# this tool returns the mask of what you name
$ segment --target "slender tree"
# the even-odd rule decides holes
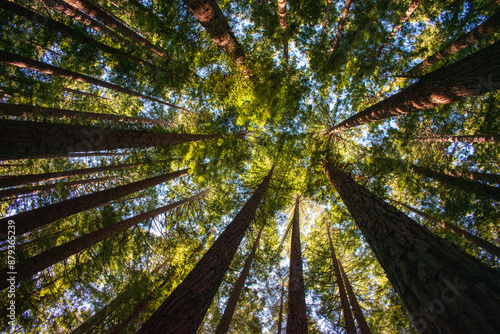
[[[251,265],[259,244],[260,236],[261,238],[262,228],[258,234],[251,251],[246,260],[244,266],[227,302],[223,315],[217,327],[216,334],[223,334],[227,333],[230,327],[230,324],[236,308],[237,303],[244,286],[246,278],[250,270]]]
[[[157,176],[117,187],[96,192],[67,200],[52,204],[4,218],[0,220],[0,230],[1,240],[5,240],[7,236],[8,226],[8,221],[12,220],[16,222],[16,236],[20,235],[38,228],[57,220],[68,217],[77,213],[92,209],[103,205],[115,199],[123,197],[136,192],[188,174],[188,169],[184,169],[178,171]]]
[[[495,143],[500,142],[500,134],[495,134],[491,135],[470,135],[452,136],[430,137],[418,138],[414,141],[425,143],[450,143],[457,142],[480,143]]]
[[[483,181],[486,182],[500,185],[500,176],[499,174],[495,174],[475,171],[469,172],[452,171],[450,172],[446,172],[446,174],[457,177],[466,178],[473,180]]]
[[[274,168],[272,168],[237,215],[187,276],[175,289],[164,302],[141,328],[139,333],[167,333],[192,334],[196,333],[216,293],[244,235],[255,215],[257,209],[270,183]]]
[[[307,319],[305,299],[304,283],[302,265],[302,261],[300,237],[299,216],[299,208],[300,196],[296,195],[294,213],[292,220],[291,252],[290,257],[290,267],[288,293],[288,307],[286,333],[291,334],[297,333],[301,334],[305,334],[308,332],[307,325]]]
[[[344,25],[352,3],[352,0],[346,0],[346,1],[342,15],[340,19],[336,34],[331,46],[328,57],[327,62],[328,62],[336,47],[340,38]]]
[[[412,315],[415,323],[422,333],[462,333],[475,332],[494,333],[500,324],[500,274],[442,239],[437,237],[404,214],[371,193],[342,172],[330,162],[325,162],[323,166],[325,173],[345,204],[395,289]]]
[[[332,128],[330,132],[339,132],[357,126],[395,116],[432,108],[436,106],[450,103],[464,98],[482,94],[499,89],[500,75],[500,41],[495,44],[480,50],[469,56],[446,67],[441,68],[422,77],[418,82],[396,94],[356,114]]]
[[[288,48],[288,35],[287,30],[288,26],[287,11],[286,7],[287,5],[287,0],[277,0],[278,13],[279,17],[280,25],[282,32],[282,40],[284,56],[284,61],[286,66],[288,66],[289,59]]]
[[[349,334],[356,334],[356,329],[352,315],[342,276],[340,271],[339,264],[331,238],[330,227],[326,226],[329,245],[330,250],[332,258],[332,265],[333,267],[337,285],[339,290],[341,305],[343,311],[344,319],[346,327],[346,332]]]
[[[282,330],[283,313],[284,299],[284,289],[285,281],[283,278],[281,289],[280,303],[278,319],[278,334],[281,334]]]
[[[327,0],[327,5],[324,19],[323,20],[322,26],[323,26],[321,35],[322,39],[327,29],[327,25],[330,15],[331,9],[333,4],[333,0]]]

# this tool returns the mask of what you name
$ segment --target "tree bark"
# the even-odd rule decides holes
[[[492,174],[483,172],[479,172],[475,171],[464,173],[457,171],[453,171],[451,172],[447,172],[446,174],[457,177],[466,178],[473,180],[477,180],[500,185],[500,175],[498,174]]]
[[[432,108],[436,106],[450,103],[464,98],[482,94],[500,89],[500,41],[495,44],[480,50],[469,56],[446,67],[443,67],[424,76],[418,82],[396,94],[362,111],[333,127],[330,132],[339,132],[357,126],[395,116]]]
[[[352,309],[352,311],[355,317],[356,321],[358,325],[360,334],[371,334],[371,331],[367,323],[361,308],[358,302],[351,285],[345,272],[342,263],[339,261],[338,263],[340,272],[342,276],[343,280]]]
[[[412,165],[411,168],[413,170],[424,177],[428,177],[441,182],[455,188],[466,192],[475,194],[486,198],[490,198],[496,201],[500,201],[500,188],[473,181],[458,177],[448,175],[443,173],[437,172],[421,166]]]
[[[101,96],[97,94],[90,93],[76,90],[66,87],[62,87],[63,91],[74,94],[100,99],[110,101],[111,99]],[[3,0],[0,0],[1,1]]]
[[[284,296],[284,285],[285,283],[283,279],[281,290],[280,305],[278,319],[278,334],[281,334],[282,330],[282,322],[283,314]]]
[[[139,191],[188,174],[188,168],[171,173],[165,174],[124,185],[113,188],[100,191],[60,202],[17,214],[0,220],[0,240],[5,240],[7,237],[8,225],[8,221],[12,220],[15,221],[15,226],[16,236],[18,236],[50,223],[59,219],[65,218],[75,214],[101,206],[115,199],[120,198]]]
[[[250,198],[232,221],[182,282],[175,289],[150,318],[144,324],[139,332],[151,334],[161,333],[192,334],[196,333],[203,320],[206,313],[218,289],[244,235],[254,217],[258,207],[270,182],[273,172],[273,167]]]
[[[332,265],[333,267],[337,285],[339,290],[341,305],[343,312],[346,329],[347,334],[356,334],[356,329],[352,315],[351,310],[345,288],[342,276],[340,272],[339,263],[334,248],[331,238],[330,229],[327,225],[327,233],[332,260]]]
[[[323,166],[326,175],[337,191],[398,294],[413,317],[415,324],[422,333],[434,334],[479,333],[495,333],[500,326],[500,273],[440,238],[438,238],[397,209],[378,198],[338,169],[331,162],[325,162]]]
[[[11,176],[7,176],[0,178],[0,188],[10,187],[45,181],[51,181],[63,178],[79,176],[96,173],[103,172],[112,171],[120,169],[136,167],[144,165],[144,163],[132,163],[128,164],[114,165],[108,166],[104,166],[89,168],[68,170],[68,171],[55,172],[36,174],[21,175]]]
[[[288,46],[288,38],[287,29],[288,25],[287,20],[287,10],[286,8],[287,4],[287,0],[277,0],[278,11],[280,26],[281,27],[282,39],[284,58],[285,65],[288,66],[289,61]]]
[[[221,137],[218,135],[179,134],[167,133],[153,133],[140,130],[125,130],[94,126],[87,126],[67,124],[34,122],[28,121],[0,120],[0,160],[34,158],[68,157],[71,152],[75,158],[77,152],[91,152],[130,148],[140,148],[171,145],[216,139]]]
[[[478,43],[480,39],[492,34],[500,29],[500,12],[498,12],[471,31],[458,39],[441,50],[428,57],[421,63],[413,67],[413,68],[406,72],[406,74],[415,76],[423,72],[437,62],[456,53],[466,47],[470,45]]]
[[[286,334],[305,334],[308,332],[307,325],[307,319],[305,299],[304,283],[302,265],[299,218],[299,206],[300,196],[296,195],[294,214],[292,220],[291,252],[290,255],[290,267],[288,293],[288,308]]]
[[[496,256],[496,257],[500,258],[500,247],[493,244],[479,237],[472,234],[471,233],[448,222],[438,219],[431,215],[409,206],[403,203],[390,199],[388,200],[399,205],[412,212],[436,224],[441,227],[446,229],[466,240],[474,245],[483,249],[489,253]]]
[[[226,334],[230,328],[230,324],[236,308],[237,303],[244,286],[246,278],[250,270],[251,265],[259,244],[260,236],[261,238],[262,228],[259,232],[252,249],[245,262],[244,266],[227,302],[225,310],[216,330],[216,334]]]
[[[414,141],[425,143],[450,143],[457,142],[480,143],[495,143],[500,142],[500,134],[494,134],[492,135],[473,135],[451,136],[435,137],[419,138]]]
[[[349,12],[352,1],[353,0],[346,0],[346,1],[342,16],[340,19],[336,34],[329,53],[327,62],[328,62],[332,55],[340,38],[341,33],[345,24],[346,19]]]
[[[102,87],[133,96],[154,102],[156,102],[170,107],[190,112],[189,110],[163,101],[153,97],[148,96],[114,84],[71,71],[35,60],[30,59],[19,55],[13,54],[3,50],[0,50],[0,62],[6,63],[18,67],[33,70],[41,73],[58,76],[64,78]]]
[[[194,201],[205,195],[206,190],[193,196],[130,218],[121,221],[100,229],[58,246],[40,254],[22,261],[16,265],[16,282],[20,282],[68,257],[88,248],[97,243],[126,230],[133,226],[146,221],[146,220],[154,217],[183,205]],[[0,272],[0,277],[2,280],[0,283],[0,290],[7,288],[9,284],[7,280],[9,270],[5,269]],[[16,225],[16,233],[17,231],[17,223]]]
[[[333,0],[327,0],[327,5],[325,15],[322,26],[323,26],[322,30],[321,37],[323,37],[326,31],[329,18],[331,10],[333,4]]]
[[[96,156],[117,157],[121,157],[130,155],[130,152],[116,152],[103,151],[99,152],[73,152],[67,153],[65,156],[64,154],[49,156],[45,156],[45,158],[54,158],[58,157],[65,158],[83,158]]]

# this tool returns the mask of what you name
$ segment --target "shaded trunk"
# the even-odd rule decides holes
[[[133,96],[154,102],[156,102],[170,107],[186,111],[190,111],[182,107],[177,106],[149,96],[144,95],[123,87],[104,81],[58,67],[11,53],[6,51],[0,50],[0,61],[17,67],[33,70],[42,73],[60,77],[102,87]]]
[[[371,334],[371,331],[367,323],[361,308],[358,302],[351,285],[345,272],[342,263],[339,261],[338,263],[339,267],[347,293],[352,309],[352,311],[355,317],[356,321],[358,325],[360,334]]]
[[[224,334],[228,332],[232,318],[236,308],[237,303],[244,286],[246,278],[250,270],[251,265],[254,257],[257,250],[262,231],[261,229],[255,241],[252,249],[245,262],[244,266],[227,302],[223,315],[217,327],[216,334]]]
[[[327,61],[328,62],[336,47],[340,38],[341,34],[342,31],[345,24],[346,19],[349,12],[352,1],[353,0],[346,0],[345,6],[343,11],[342,16],[340,19],[335,38],[330,49],[330,50]]]
[[[22,261],[16,265],[16,282],[20,282],[68,257],[88,248],[97,243],[126,230],[133,226],[144,222],[149,219],[176,208],[186,203],[192,202],[198,199],[206,193],[205,191],[193,196],[176,202],[124,220],[110,225],[53,248],[40,254]],[[0,284],[0,291],[8,286],[8,270],[4,270],[0,272],[2,280]]]
[[[63,91],[74,94],[81,95],[85,96],[99,99],[106,100],[110,101],[111,99],[95,94],[76,90],[69,88],[65,87],[64,86]]]
[[[290,267],[288,293],[288,308],[286,334],[305,334],[308,332],[307,325],[307,321],[305,297],[301,250],[299,216],[299,205],[300,197],[296,195],[294,214],[292,220],[291,252],[290,255]]]
[[[343,312],[346,329],[347,334],[356,334],[356,329],[352,315],[351,310],[345,288],[342,276],[340,270],[339,266],[339,262],[337,259],[333,244],[331,238],[330,229],[327,225],[327,233],[329,244],[329,246],[332,258],[332,263],[336,279],[336,283],[338,287],[340,297],[341,305]]]
[[[58,155],[49,156],[49,158],[61,157],[64,158],[83,158],[95,156],[117,157],[121,157],[130,155],[130,152],[113,152],[106,151],[102,152],[72,152],[65,155],[64,154]]]
[[[286,7],[287,3],[287,0],[277,0],[278,11],[280,26],[281,27],[282,39],[284,58],[284,62],[287,67],[289,62],[288,45],[288,41],[287,26],[288,28],[287,19],[287,11]]]
[[[331,10],[333,4],[333,0],[327,0],[327,5],[324,19],[323,20],[322,26],[323,26],[322,30],[321,37],[323,37],[326,31],[327,25],[329,18]]]
[[[132,148],[141,148],[171,145],[216,139],[221,137],[217,135],[177,134],[155,133],[147,132],[143,130],[129,130],[115,129],[103,127],[26,121],[6,120],[0,120],[0,160],[34,158],[69,157],[70,152],[74,158],[77,152],[88,152]],[[91,154],[83,153],[83,157]]]
[[[450,223],[436,218],[431,215],[416,209],[400,202],[391,199],[387,199],[390,201],[401,206],[414,213],[436,224],[441,227],[446,229],[450,231],[473,244],[474,245],[483,249],[489,253],[496,256],[496,257],[500,258],[500,247],[493,244],[479,237],[474,235],[469,232]]]
[[[498,174],[492,174],[483,172],[471,171],[473,172],[462,173],[457,171],[453,171],[451,172],[447,172],[446,174],[457,177],[468,178],[472,180],[477,180],[500,185],[500,175]]]
[[[284,296],[284,286],[285,282],[283,279],[281,290],[280,305],[279,309],[278,322],[278,334],[281,334],[282,330],[282,322],[283,314]]]
[[[65,171],[36,174],[21,175],[11,176],[7,176],[0,178],[0,188],[9,187],[26,184],[40,182],[45,181],[51,181],[63,178],[79,176],[96,173],[103,172],[112,171],[120,169],[135,167],[144,165],[144,163],[132,163],[128,164],[105,166],[95,167],[91,168],[77,169]]]
[[[409,75],[418,75],[439,61],[445,59],[445,58],[454,54],[466,47],[470,45],[476,44],[483,38],[494,33],[500,29],[500,12],[498,12],[485,21],[480,25],[468,33],[453,42],[441,50],[428,57],[421,63],[414,67],[405,73]]]
[[[188,333],[192,334],[196,333],[203,320],[205,315],[213,300],[228,268],[244,235],[255,215],[257,209],[271,180],[273,168],[267,175],[243,207],[232,221],[187,276],[175,289],[164,302],[141,328],[139,333],[172,333],[181,334]]]
[[[127,122],[138,124],[161,124],[172,125],[173,123],[162,120],[128,116],[87,112],[83,112],[64,109],[39,107],[33,106],[0,103],[0,115],[4,115],[24,117],[44,117],[64,119],[74,119],[96,121]]]
[[[0,220],[0,231],[1,235],[0,240],[5,240],[7,236],[8,221],[13,220],[16,224],[16,236],[20,235],[38,228],[57,220],[68,217],[77,213],[96,208],[118,198],[120,198],[139,191],[188,174],[188,169],[182,170],[154,177],[109,189],[104,190],[52,204],[36,209],[20,213]]]
[[[500,135],[496,134],[492,135],[473,135],[451,136],[435,137],[419,138],[414,141],[425,143],[450,143],[457,142],[480,143],[489,143],[493,142],[495,143],[500,142]]]
[[[34,186],[18,188],[12,188],[0,190],[0,198],[6,198],[12,196],[17,196],[19,195],[36,193],[42,191],[47,191],[59,188],[59,189],[73,186],[78,185],[82,185],[94,183],[109,180],[116,177],[104,177],[102,178],[97,178],[85,180],[79,180],[68,182],[56,183]]]
[[[326,175],[339,194],[393,286],[412,315],[416,326],[421,332],[430,334],[439,333],[445,334],[468,333],[495,333],[500,324],[500,273],[440,238],[435,236],[403,213],[371,193],[365,188],[357,183],[329,162],[325,162],[323,166]]]
[[[450,103],[464,98],[482,94],[499,89],[500,75],[500,41],[495,44],[480,50],[469,56],[446,67],[443,67],[424,76],[418,82],[396,94],[358,113],[332,128],[332,132],[342,131],[349,128],[395,116],[432,108],[436,106]]]
[[[147,299],[145,299],[138,303],[137,305],[128,316],[124,319],[115,327],[113,329],[110,334],[119,334],[123,333],[123,330],[128,326],[131,321],[139,316],[147,307],[151,302],[151,300]]]
[[[430,169],[423,167],[412,165],[411,168],[412,170],[425,177],[431,178],[438,181],[465,192],[472,193],[486,198],[490,198],[496,201],[500,201],[500,187],[497,187],[488,185],[459,177],[457,177],[434,171]]]

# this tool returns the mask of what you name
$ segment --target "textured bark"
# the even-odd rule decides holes
[[[278,319],[278,330],[277,334],[281,334],[282,330],[283,311],[284,299],[284,285],[285,283],[283,279],[281,290],[280,305]]]
[[[111,114],[107,114],[88,112],[83,112],[64,109],[39,107],[34,106],[0,103],[0,115],[4,115],[24,117],[46,117],[64,119],[75,119],[97,121],[128,122],[138,124],[162,124],[171,125],[173,123],[162,120],[127,116]]]
[[[403,213],[374,195],[336,168],[332,163],[326,162],[323,166],[328,178],[339,194],[366,240],[404,304],[411,313],[416,325],[421,332],[430,334],[483,333],[495,333],[500,326],[500,274],[497,270],[490,268],[471,256],[461,251],[444,240],[435,236]]]
[[[453,42],[441,50],[428,57],[421,63],[415,66],[405,73],[409,75],[417,75],[423,72],[437,62],[456,53],[466,47],[477,43],[483,38],[494,33],[500,29],[500,11],[492,16],[480,25],[468,33]]]
[[[30,59],[22,56],[10,53],[6,51],[0,50],[0,61],[17,67],[33,70],[42,73],[56,76],[85,83],[102,87],[133,96],[154,102],[156,102],[170,107],[186,111],[190,111],[182,107],[176,106],[153,97],[148,96],[114,84],[97,79],[91,77],[58,67],[35,60]]]
[[[144,310],[150,304],[151,300],[149,300],[145,299],[138,303],[136,306],[128,316],[124,319],[115,327],[113,329],[110,333],[111,334],[119,334],[123,333],[123,331],[133,319],[137,318]]]
[[[166,212],[174,209],[187,203],[195,201],[207,192],[202,192],[190,197],[182,200],[121,221],[100,229],[58,246],[40,254],[22,261],[16,265],[16,282],[20,282],[68,257],[77,253],[97,243],[126,230],[133,226]],[[0,273],[1,282],[0,283],[0,290],[5,289],[9,284],[7,280],[9,270],[2,270]]]
[[[335,37],[329,52],[328,59],[329,60],[335,49],[338,42],[340,38],[341,33],[345,24],[346,19],[349,12],[352,1],[353,0],[346,0],[345,6],[341,17],[339,23]]]
[[[457,142],[480,143],[495,143],[500,142],[500,134],[495,134],[493,135],[473,135],[451,136],[435,137],[419,138],[415,140],[424,143],[450,143]]]
[[[52,204],[43,207],[20,213],[16,215],[4,218],[0,220],[0,240],[5,240],[7,236],[8,224],[9,219],[16,221],[16,235],[18,236],[50,223],[59,219],[65,218],[75,214],[101,206],[111,201],[159,184],[188,174],[188,169],[182,170],[150,178],[109,189],[104,190]]]
[[[469,56],[446,67],[443,67],[424,76],[418,82],[394,95],[360,112],[332,128],[331,131],[342,131],[349,128],[395,116],[432,108],[436,106],[450,103],[464,98],[483,94],[500,88],[500,41],[495,44],[480,50]]]
[[[244,287],[246,278],[250,270],[251,265],[259,244],[260,236],[261,238],[262,229],[261,229],[255,241],[252,249],[245,262],[244,266],[227,302],[226,307],[216,330],[216,334],[226,334],[229,330],[231,321],[236,308],[237,303],[241,293]]]
[[[339,266],[339,262],[336,256],[335,250],[331,238],[330,229],[327,225],[327,233],[332,260],[332,265],[333,267],[337,285],[339,290],[341,305],[343,312],[346,329],[347,334],[356,334],[356,329],[352,315],[351,310],[346,292],[345,287]]]
[[[112,171],[120,169],[136,167],[144,165],[144,163],[131,163],[129,164],[114,165],[108,166],[104,166],[89,168],[68,170],[68,171],[55,172],[36,174],[21,175],[11,176],[7,176],[0,178],[0,188],[11,187],[19,185],[28,184],[38,182],[47,181],[51,181],[63,178],[79,176],[97,173],[102,172]]]
[[[300,197],[296,195],[294,214],[292,220],[292,229],[291,244],[289,281],[288,292],[288,308],[286,334],[305,334],[308,332],[304,285],[301,250],[299,216],[299,205]]]
[[[457,177],[467,178],[473,180],[485,181],[486,182],[496,184],[500,184],[500,175],[498,174],[493,174],[482,172],[478,172],[476,171],[464,173],[457,171],[453,171],[451,172],[447,172],[446,174]]]
[[[288,46],[288,36],[287,31],[286,31],[288,26],[287,19],[287,10],[286,8],[287,4],[287,0],[277,0],[278,12],[281,30],[282,30],[282,40],[284,56],[284,61],[286,66],[288,66],[289,61]]]
[[[436,218],[431,215],[414,208],[403,203],[390,199],[388,200],[399,205],[412,212],[450,231],[473,244],[474,245],[483,249],[489,253],[496,256],[500,259],[500,247],[493,244],[479,237],[472,234],[471,233],[448,222],[440,220]]]
[[[322,36],[325,34],[331,10],[333,4],[333,0],[327,0],[327,5],[324,19],[323,20],[322,27],[323,25],[321,36]]]
[[[367,323],[361,308],[358,302],[351,285],[345,272],[342,263],[339,261],[338,263],[339,267],[347,293],[352,309],[354,315],[359,328],[359,334],[371,334],[371,331]]]
[[[411,168],[413,170],[424,177],[428,177],[441,182],[455,188],[466,192],[475,194],[486,198],[490,198],[496,201],[500,201],[500,188],[473,181],[458,177],[448,175],[444,173],[437,172],[424,167],[412,165]]]
[[[176,134],[154,133],[138,130],[126,130],[101,127],[25,121],[5,120],[0,120],[0,160],[13,159],[63,157],[69,156],[69,153],[84,152],[90,152],[130,148],[139,148],[163,146],[202,141],[220,138],[218,135]]]
[[[67,182],[46,184],[42,185],[28,187],[16,188],[12,188],[0,190],[0,199],[19,195],[36,193],[42,191],[47,191],[52,190],[58,188],[64,188],[78,185],[82,185],[94,183],[109,180],[115,177],[104,177],[100,178],[97,178],[85,180],[79,180]]]
[[[218,289],[244,235],[255,215],[257,209],[271,180],[273,168],[267,175],[241,210],[182,282],[176,288],[142,327],[139,332],[151,334],[161,333],[192,334],[196,333]]]

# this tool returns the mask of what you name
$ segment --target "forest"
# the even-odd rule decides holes
[[[500,327],[500,0],[34,0],[0,0],[1,37],[0,42],[0,333],[93,334],[317,333],[497,334]]]

